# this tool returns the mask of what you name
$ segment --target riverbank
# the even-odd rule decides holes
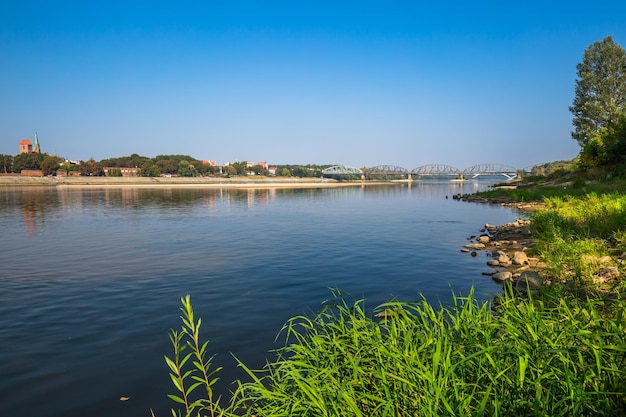
[[[332,179],[312,178],[277,177],[233,177],[229,178],[217,177],[82,177],[31,177],[15,175],[16,176],[2,175],[0,179],[0,187],[23,186],[45,186],[83,188],[127,187],[150,188],[178,187],[183,188],[321,188],[372,185],[381,184],[381,182],[363,182],[359,181],[349,182],[340,182]]]

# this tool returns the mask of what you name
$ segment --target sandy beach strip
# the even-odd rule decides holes
[[[43,186],[77,188],[124,188],[128,187],[139,188],[321,188],[355,186],[382,184],[381,182],[375,182],[353,181],[341,182],[332,179],[277,177],[272,178],[264,177],[237,177],[225,178],[203,177],[71,177],[31,177],[0,175],[0,189],[9,187],[38,186]]]

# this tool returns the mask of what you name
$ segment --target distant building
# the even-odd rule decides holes
[[[277,168],[273,166],[267,168],[268,170],[269,175],[276,175]]]
[[[104,167],[103,169],[106,177],[107,176],[112,176],[112,171],[116,172],[118,171],[120,172],[122,177],[134,177],[139,176],[141,169],[142,168],[134,167]]]
[[[202,160],[202,164],[205,165],[212,166],[216,166],[216,162],[212,160]]]
[[[20,154],[27,153],[33,153],[33,149],[31,141],[27,139],[24,139],[19,142],[20,147]]]
[[[41,153],[40,146],[37,133],[35,133],[35,140],[34,147],[30,140],[26,139],[21,140],[19,144],[20,146],[20,154],[27,153]]]

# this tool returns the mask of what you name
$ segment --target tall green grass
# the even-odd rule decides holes
[[[535,416],[612,415],[618,410],[626,411],[626,326],[619,305],[615,317],[608,319],[598,311],[599,305],[591,301],[574,305],[562,300],[550,306],[535,300],[521,300],[508,293],[500,300],[498,314],[493,314],[489,303],[478,303],[472,295],[465,298],[455,297],[452,308],[434,307],[426,301],[418,303],[390,303],[380,307],[390,311],[390,319],[379,322],[367,316],[360,300],[350,303],[338,294],[333,303],[314,317],[295,317],[283,329],[290,343],[278,352],[278,359],[259,371],[246,370],[253,381],[239,384],[232,407],[247,415],[274,416]]]
[[[622,268],[621,263],[616,260],[616,256],[626,251],[626,196],[618,194],[599,194],[593,193],[580,197],[545,198],[546,208],[532,215],[532,224],[537,242],[536,251],[549,266],[552,277],[558,281],[574,281],[591,290],[589,281],[601,268],[610,265]],[[602,264],[598,263],[599,257],[614,255],[610,262]],[[622,281],[615,284],[624,287]]]
[[[508,289],[500,299],[495,314],[488,302],[478,303],[471,293],[468,297],[455,297],[451,307],[434,306],[425,301],[410,303],[392,302],[379,307],[387,312],[386,319],[377,320],[364,310],[362,300],[352,300],[337,291],[328,305],[317,315],[293,317],[284,327],[281,336],[285,338],[285,346],[277,351],[277,358],[260,370],[252,370],[240,363],[249,375],[249,380],[239,382],[231,404],[224,409],[212,404],[212,399],[196,400],[197,408],[183,410],[186,415],[204,415],[291,416],[563,416],[619,415],[626,411],[626,322],[623,316],[625,302],[617,300],[612,303],[564,298],[562,294],[543,294],[540,299],[519,299]],[[170,366],[175,387],[181,387],[186,379],[193,384],[204,385],[202,361],[190,367],[196,377],[182,373],[182,381],[178,376],[176,361],[172,360]],[[198,347],[193,342],[187,345],[193,358]],[[175,401],[185,402],[178,394]]]

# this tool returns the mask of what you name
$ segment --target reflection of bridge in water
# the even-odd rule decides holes
[[[425,165],[409,170],[402,167],[390,165],[381,165],[362,169],[338,165],[327,168],[322,171],[324,176],[344,176],[355,175],[365,179],[370,179],[384,177],[391,177],[411,180],[415,178],[428,177],[452,177],[460,179],[475,178],[482,176],[503,176],[510,180],[518,177],[518,171],[516,168],[500,164],[485,163],[487,164],[477,164],[461,170],[452,166],[441,164],[433,164]]]

